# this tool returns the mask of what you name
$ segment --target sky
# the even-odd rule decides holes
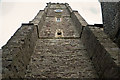
[[[27,23],[33,19],[37,14],[40,11],[38,10],[43,10],[48,2],[54,2],[65,3],[69,3],[69,4],[73,10],[77,10],[82,16],[89,24],[102,24],[102,16],[100,2],[99,4],[98,0],[0,0],[0,48],[7,43],[7,42],[19,27],[21,27],[22,22],[23,23]]]

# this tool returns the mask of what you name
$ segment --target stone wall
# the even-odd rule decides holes
[[[80,35],[80,38],[83,30],[83,29],[87,24],[87,23],[78,12],[79,11],[74,11],[71,13],[71,17],[73,22],[76,27],[76,29]]]
[[[56,16],[54,15],[59,13],[55,13],[54,9],[55,10],[59,8],[57,8],[56,9],[57,4],[54,4],[52,3],[47,13],[44,23],[43,27],[42,25],[42,29],[40,29],[39,30],[39,34],[40,32],[39,36],[40,38],[43,37],[56,37],[58,29],[59,30],[63,31],[62,32],[62,36],[67,37],[74,37],[72,36],[77,37],[79,37],[79,34],[78,34],[76,29],[74,29],[74,24],[72,23],[73,21],[70,16],[69,10],[66,8],[65,4],[59,4],[65,7],[59,9],[61,9],[64,11],[61,13],[61,21],[59,22],[56,21]],[[41,23],[38,27],[40,27],[41,28],[40,25],[41,27]]]
[[[27,66],[30,61],[31,57],[31,56],[34,52],[35,43],[38,37],[42,27],[46,27],[48,23],[46,24],[45,22],[49,21],[49,17],[52,19],[50,16],[47,16],[48,8],[50,8],[50,4],[49,2],[47,6],[44,10],[40,10],[40,11],[34,19],[28,24],[23,24],[16,32],[7,43],[6,45],[2,47],[3,52],[2,53],[2,64],[3,62],[2,68],[3,66],[2,74],[3,78],[10,78],[8,77],[17,78],[24,78]],[[71,7],[66,3],[64,7],[63,8],[67,7],[68,11],[70,14],[70,16],[66,16],[64,19],[68,18],[68,17],[72,19],[70,22],[70,25],[72,21],[76,27],[76,31],[77,29],[79,33],[82,41],[86,48],[89,56],[92,61],[93,62],[97,72],[98,72],[100,78],[116,78],[119,76],[120,66],[118,58],[120,55],[120,50],[115,43],[113,43],[110,39],[99,27],[95,26],[88,26],[87,22],[85,21],[77,11],[72,11]],[[115,40],[119,39],[119,31],[118,31],[115,36],[117,39]],[[116,20],[120,18],[115,18],[114,20],[116,21],[120,21],[120,20]],[[119,13],[118,13],[114,15],[118,15],[116,16],[119,17]],[[118,24],[115,25],[119,25],[119,23],[117,22]],[[66,22],[65,24],[62,24],[65,26]],[[55,23],[54,26],[56,27]],[[53,8],[55,7],[53,6],[52,6]],[[113,20],[113,18],[112,19],[109,20]],[[49,22],[50,24],[52,23],[50,22]],[[70,26],[68,25],[67,25],[68,27]],[[42,31],[41,35],[43,33]],[[110,14],[109,17],[111,16]],[[68,21],[70,20],[69,18]],[[104,25],[105,27],[105,22]],[[53,23],[52,26],[53,28]],[[104,19],[106,19],[105,17]],[[67,30],[66,28],[65,30]],[[46,25],[43,25],[44,24]]]
[[[73,10],[72,9],[69,5],[70,4],[65,3],[67,4],[65,4],[70,14],[71,19],[72,17],[72,22],[73,22],[76,28],[76,29],[80,35],[81,38],[82,31],[85,26],[89,24],[82,18],[82,16],[77,12],[79,11]]]
[[[120,50],[116,44],[112,42],[108,36],[99,28],[94,26],[93,27],[91,26],[86,26],[83,32],[82,37],[82,41],[87,49],[90,59],[93,61],[95,68],[98,73],[100,78],[118,78],[119,76],[120,64],[118,56],[119,57],[118,55],[120,55]]]
[[[38,33],[40,33],[39,37],[57,37],[54,35],[58,35],[56,33],[58,32],[56,31],[60,29],[62,33],[63,36],[66,37],[79,37],[79,35],[77,31],[74,27],[75,27],[71,18],[69,17],[63,17],[61,22],[56,22],[54,17],[46,17],[46,21],[45,21],[43,26],[40,32]]]
[[[41,30],[45,21],[45,19],[48,13],[48,9],[50,8],[50,3],[47,3],[47,6],[43,9],[45,10],[40,10],[33,20],[29,22],[32,23],[37,26],[38,38],[40,34],[39,32],[41,31]]]
[[[41,17],[38,24],[38,32],[40,32],[44,24],[47,13],[46,15],[45,12],[41,11],[43,12],[41,15]],[[40,33],[39,34],[40,36]]]
[[[38,37],[39,37],[39,33],[41,30],[45,20],[46,15],[44,10],[40,10],[37,15],[38,16],[34,16],[36,17],[31,21],[29,22],[32,23],[37,26]]]
[[[120,46],[120,2],[101,2],[102,15],[103,19],[104,30],[106,34],[108,34],[113,41],[118,44],[119,48]]]
[[[3,62],[2,66],[3,70],[2,68],[2,77],[5,78],[24,78],[27,66],[30,61],[32,53],[33,55],[33,51],[35,44],[35,43],[38,37],[37,36],[37,31],[36,26],[35,26],[32,24],[22,24],[22,25],[11,38],[7,43],[6,45],[2,47],[3,52],[2,53],[2,64]]]

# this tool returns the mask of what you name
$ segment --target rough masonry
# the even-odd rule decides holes
[[[103,19],[104,31],[107,35],[108,33],[108,35],[112,40],[113,41],[116,43],[117,43],[117,44],[120,48],[120,2],[101,2],[101,6]]]
[[[72,10],[68,3],[47,3],[47,6],[43,9],[45,10],[40,10],[33,20],[28,23],[25,24],[25,23],[21,25],[21,26],[11,38],[7,43],[7,44],[2,47],[2,78],[82,78],[80,79],[87,78],[119,78],[120,64],[119,58],[120,52],[120,50],[118,46],[104,33],[103,28],[100,27],[96,25],[88,25],[88,24],[82,17],[78,12],[79,11]]]

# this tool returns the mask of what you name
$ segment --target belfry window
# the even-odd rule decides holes
[[[53,11],[57,12],[62,12],[64,10],[58,9]]]

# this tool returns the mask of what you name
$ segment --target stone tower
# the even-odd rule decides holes
[[[43,9],[45,10],[40,10],[33,20],[26,24],[22,24],[22,25],[16,32],[2,49],[3,50],[2,55],[2,64],[3,62],[2,77],[5,78],[118,78],[119,74],[118,70],[119,68],[118,54],[120,50],[115,43],[113,43],[103,31],[102,28],[97,25],[88,25],[86,21],[82,18],[78,11],[72,10],[68,3],[47,3],[47,6]]]

